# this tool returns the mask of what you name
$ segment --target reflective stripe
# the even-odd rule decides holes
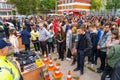
[[[5,70],[9,71],[12,76],[13,80],[19,80],[20,79],[20,75],[18,78],[15,78],[15,76],[12,70],[13,69],[10,69],[6,67],[0,67],[1,69],[5,69]]]

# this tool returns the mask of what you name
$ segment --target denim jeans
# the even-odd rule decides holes
[[[83,50],[78,50],[77,57],[77,68],[81,70],[82,74],[84,71],[84,54]]]

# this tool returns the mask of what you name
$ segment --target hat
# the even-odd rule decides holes
[[[5,40],[1,39],[0,40],[0,49],[1,49],[7,46],[11,46],[11,43],[7,43]]]

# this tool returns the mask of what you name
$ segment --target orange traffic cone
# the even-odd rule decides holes
[[[48,70],[50,71],[55,69],[55,67],[52,62],[52,57],[50,55],[50,58],[48,66]]]
[[[48,64],[48,59],[45,51],[44,53],[44,57],[43,62],[46,64]]]
[[[50,80],[50,77],[47,69],[46,72],[45,80]]]
[[[68,73],[67,78],[66,80],[72,80],[71,71],[69,69]]]
[[[60,64],[56,63],[55,73],[54,71],[53,74],[52,74],[55,79],[57,79],[61,78],[63,74],[61,74],[63,73],[59,71],[59,65]]]

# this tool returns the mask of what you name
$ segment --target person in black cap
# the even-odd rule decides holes
[[[0,80],[23,80],[22,77],[21,77],[19,72],[16,68],[11,62],[7,60],[6,56],[8,53],[8,46],[11,46],[11,44],[6,42],[2,39],[0,37]]]

